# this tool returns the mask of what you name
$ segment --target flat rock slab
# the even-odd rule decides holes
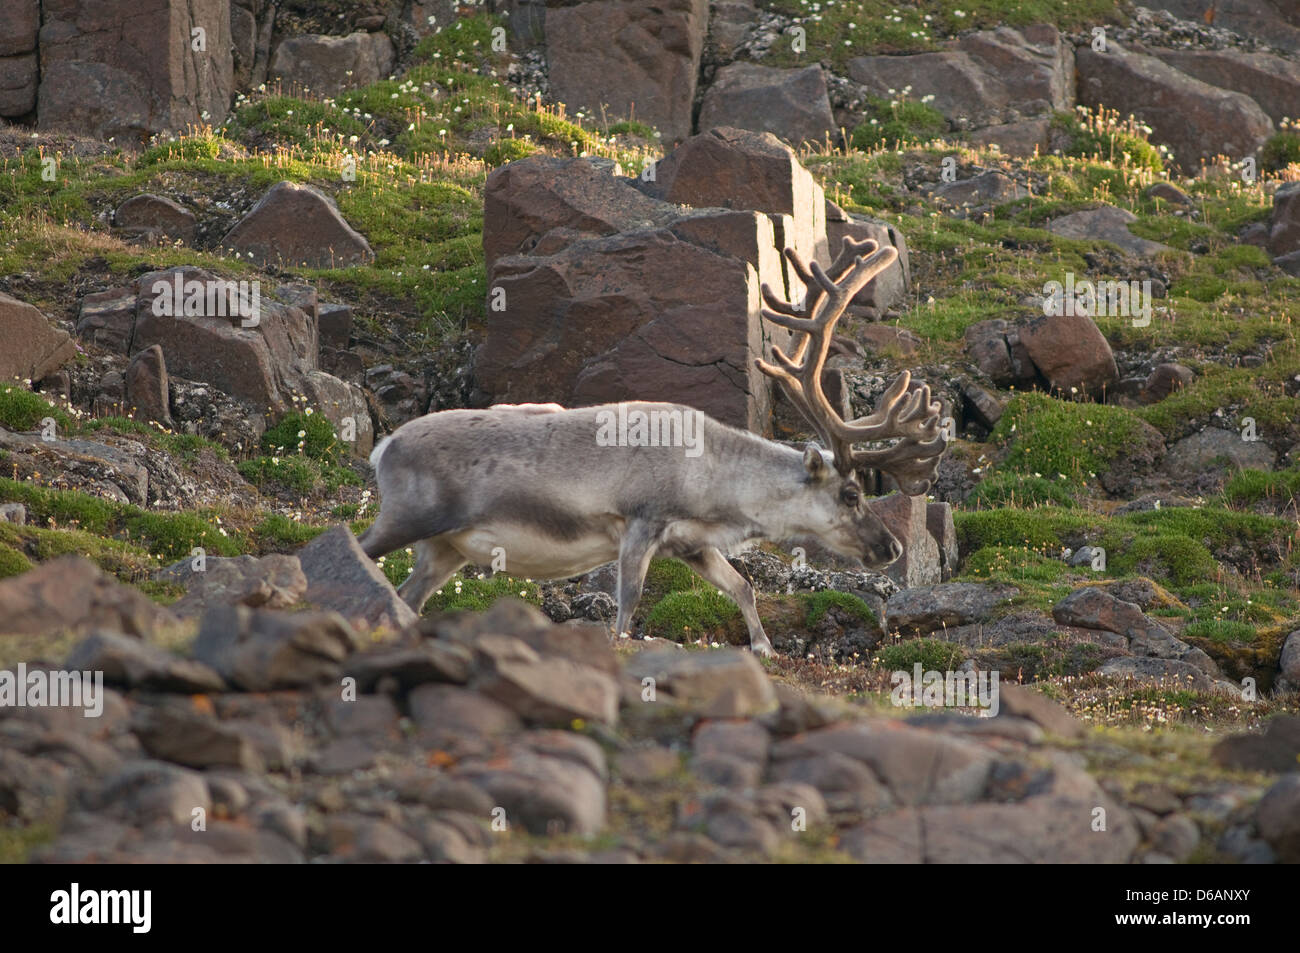
[[[653,679],[656,698],[662,693],[666,700],[682,705],[707,717],[743,717],[763,713],[776,707],[777,701],[770,681],[761,664],[750,653],[729,649],[696,652],[650,649],[636,654],[626,663],[625,672],[640,682],[647,678]]]
[[[221,247],[239,252],[261,265],[278,265],[320,268],[338,268],[374,262],[375,255],[368,241],[344,220],[332,198],[314,187],[285,181],[274,185],[258,202],[220,241]]]
[[[985,620],[996,606],[1005,604],[1020,593],[1015,587],[985,585],[977,583],[947,583],[928,587],[904,589],[890,597],[886,607],[886,628],[905,634],[926,634],[942,628],[951,628]]]

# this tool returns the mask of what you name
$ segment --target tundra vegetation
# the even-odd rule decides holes
[[[916,352],[870,354],[856,370],[888,380],[905,368],[934,383],[967,363],[964,332],[977,322],[1023,315],[1022,297],[1069,272],[1082,275],[1119,254],[1107,241],[1064,238],[1045,229],[1048,220],[1105,203],[1133,212],[1132,233],[1171,247],[1154,258],[1167,288],[1149,328],[1104,315],[1096,322],[1118,355],[1173,353],[1196,374],[1189,385],[1152,404],[1128,407],[1015,388],[992,431],[959,433],[948,453],[967,473],[971,492],[953,507],[962,562],[954,581],[1013,585],[1018,593],[993,614],[1049,610],[1076,587],[1101,581],[1136,585],[1154,593],[1147,610],[1236,680],[1274,671],[1285,635],[1300,628],[1300,375],[1300,280],[1272,266],[1262,249],[1237,241],[1244,227],[1269,220],[1271,176],[1300,180],[1296,135],[1285,130],[1268,146],[1260,177],[1250,184],[1227,172],[1188,179],[1170,172],[1140,126],[1107,115],[1059,114],[1065,149],[1025,159],[939,137],[944,129],[924,105],[875,103],[875,128],[851,131],[847,148],[807,148],[801,158],[838,206],[896,225],[911,246],[912,291],[893,324],[916,335]],[[151,270],[193,263],[233,280],[305,281],[330,300],[351,302],[367,365],[418,352],[448,382],[441,406],[463,402],[466,353],[485,325],[482,188],[493,167],[532,154],[605,156],[635,173],[663,154],[652,130],[637,122],[609,122],[520,98],[487,70],[504,62],[489,43],[495,17],[474,15],[423,41],[407,74],[323,99],[271,89],[241,100],[227,120],[132,153],[112,147],[78,150],[72,138],[43,135],[30,145],[9,131],[0,154],[0,287],[54,316],[74,316],[81,289],[121,284]],[[68,488],[0,448],[0,502],[26,506],[26,524],[0,523],[0,578],[65,554],[77,552],[164,605],[182,591],[149,575],[200,547],[213,555],[290,553],[342,521],[361,535],[379,512],[368,467],[341,451],[335,427],[308,407],[285,417],[254,444],[173,432],[114,411],[68,405],[14,381],[0,383],[0,428],[31,432],[51,417],[65,436],[127,434],[168,459],[196,492],[196,504],[172,510],[123,502]],[[1295,694],[1244,701],[1208,691],[1103,678],[1095,648],[1063,638],[1051,643],[1010,642],[976,650],[976,662],[1027,682],[1104,731],[1107,746],[1084,755],[1124,790],[1156,783],[1185,789],[1241,775],[1212,763],[1208,751],[1219,735],[1298,708]],[[271,273],[232,253],[128,244],[108,231],[102,214],[141,191],[199,196],[220,233],[282,179],[315,185],[334,197],[344,218],[372,243],[375,261],[347,268],[293,267]],[[949,668],[963,658],[950,642],[887,631],[871,650],[838,657],[815,649],[818,631],[876,630],[886,621],[862,599],[847,593],[762,591],[756,607],[767,631],[802,633],[813,651],[763,660],[772,678],[870,707],[887,706],[890,671]],[[876,2],[829,5],[808,36],[841,56],[930,49],[934,35],[993,23],[1049,20],[1076,27],[1104,19],[1116,6],[1107,0],[969,0],[959,24],[950,3],[912,4],[898,23]],[[1246,418],[1275,446],[1294,448],[1272,471],[1228,466],[1212,490],[1185,489],[1179,506],[1126,506],[1144,494],[1140,476],[1118,496],[1103,485],[1151,428],[1170,444],[1213,422]],[[632,628],[697,649],[747,640],[736,605],[679,562],[654,561]],[[1032,194],[973,217],[944,214],[918,202],[907,183],[935,179],[949,156],[963,169],[1000,168],[1034,184]],[[505,595],[544,607],[553,588],[481,569],[466,569],[436,590],[423,612],[486,608]],[[0,837],[0,859],[21,857],[51,833],[39,823]],[[1148,187],[1171,179],[1190,197],[1197,215],[1175,215]],[[379,560],[383,573],[397,585],[412,571],[413,554],[404,548]],[[611,806],[614,824],[639,815],[647,805],[623,790]],[[1106,550],[1104,569],[1073,565],[1061,554],[1088,546]],[[485,127],[497,131],[493,145],[475,158],[468,144]],[[339,170],[349,155],[358,157],[355,181],[341,187]],[[792,860],[830,857],[828,843],[794,854]],[[47,155],[59,159],[54,182],[40,174]],[[768,544],[762,550],[789,564],[790,552]],[[760,6],[792,11],[801,4],[776,0]]]

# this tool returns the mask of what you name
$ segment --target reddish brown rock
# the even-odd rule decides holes
[[[717,127],[732,127],[771,133],[796,146],[806,143],[823,143],[837,139],[837,131],[828,96],[825,78],[821,66],[816,64],[799,69],[781,69],[739,60],[719,69],[702,102],[698,125],[701,133]]]
[[[1069,394],[1074,393],[1100,396],[1118,383],[1118,371],[1111,347],[1093,320],[1085,315],[1039,315],[1018,322],[1019,337],[1034,364],[1053,389]]]
[[[240,253],[262,265],[296,265],[319,268],[336,268],[373,262],[374,253],[366,239],[352,228],[342,217],[333,199],[315,187],[284,181],[273,186],[258,202],[221,240],[220,246]]]
[[[667,145],[691,135],[692,109],[708,20],[708,0],[609,0],[565,5],[548,5],[545,25],[549,79],[553,98],[566,104],[570,113],[586,110],[589,114],[600,115],[604,106],[609,116],[635,119],[657,127]]]
[[[155,421],[170,429],[174,427],[170,412],[168,376],[161,346],[152,345],[136,354],[127,367],[125,378],[126,398],[133,417],[145,421]]]
[[[36,381],[51,373],[76,355],[76,347],[67,332],[53,327],[45,316],[33,306],[0,292],[0,337],[4,343],[0,351],[0,386],[10,385],[15,381]]]

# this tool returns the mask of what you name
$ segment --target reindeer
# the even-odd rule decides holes
[[[566,579],[617,560],[617,634],[627,635],[651,558],[677,557],[733,600],[744,615],[753,652],[769,656],[773,649],[757,614],[754,590],[725,557],[762,541],[815,537],[832,550],[877,569],[898,559],[903,547],[866,504],[860,470],[868,468],[891,474],[903,492],[922,495],[933,484],[946,439],[939,429],[939,406],[924,383],[909,392],[910,374],[904,370],[882,396],[874,413],[848,422],[835,412],[820,382],[835,325],[856,293],[897,258],[895,249],[848,238],[828,273],[788,248],[785,254],[808,289],[806,304],[797,309],[763,285],[764,318],[803,337],[792,357],[773,347],[774,364],[758,358],[756,367],[778,381],[824,443],[808,442],[801,451],[721,423],[683,405],[643,402],[565,409],[555,404],[509,405],[437,412],[407,423],[378,445],[371,456],[381,495],[381,513],[359,542],[371,559],[414,544],[416,563],[398,593],[415,611],[463,565],[495,565],[521,578]],[[619,411],[674,420],[697,414],[701,453],[663,445],[618,446],[597,437]],[[854,449],[856,443],[898,438],[889,449]]]

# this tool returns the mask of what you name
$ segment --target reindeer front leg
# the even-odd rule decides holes
[[[618,613],[615,634],[619,636],[630,635],[631,617],[641,597],[645,576],[657,545],[657,534],[648,523],[637,520],[628,525],[620,544],[617,587]]]
[[[737,604],[747,625],[750,637],[750,648],[756,655],[771,656],[774,650],[763,628],[757,612],[755,594],[752,586],[727,560],[720,550],[710,547],[688,557],[683,560],[702,577],[717,587]]]

